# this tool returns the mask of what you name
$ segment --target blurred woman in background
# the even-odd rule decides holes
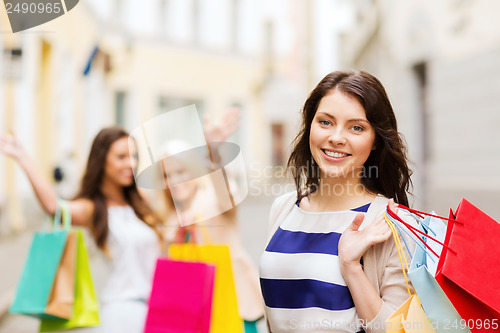
[[[244,248],[238,226],[237,209],[234,207],[226,210],[230,200],[226,198],[228,192],[230,197],[236,193],[228,190],[225,182],[223,183],[196,176],[202,173],[199,169],[211,164],[214,171],[222,167],[221,158],[219,154],[219,143],[223,143],[238,127],[239,109],[231,109],[222,117],[220,122],[214,122],[207,118],[204,128],[205,138],[208,143],[210,156],[201,156],[197,154],[181,153],[191,150],[190,145],[182,141],[175,141],[167,142],[163,150],[164,156],[169,156],[163,163],[163,171],[166,188],[164,196],[168,213],[165,218],[167,227],[167,241],[178,243],[182,243],[191,238],[198,244],[208,243],[215,244],[224,244],[229,246],[238,303],[238,311],[245,323],[245,333],[252,333],[257,332],[256,322],[263,317],[263,303],[259,287],[257,270]],[[227,175],[227,181],[232,184],[231,189],[237,188],[231,175]]]
[[[106,285],[99,296],[101,304],[100,316],[101,326],[95,329],[102,333],[117,332],[143,333],[148,301],[156,260],[160,254],[162,236],[157,227],[160,222],[137,187],[134,178],[133,169],[136,165],[134,142],[129,142],[129,134],[119,127],[110,127],[100,131],[93,141],[79,191],[74,200],[68,201],[73,224],[89,228],[99,249],[105,253],[110,267],[110,273]],[[4,135],[0,140],[0,151],[17,161],[27,176],[42,207],[48,214],[55,215],[58,198],[53,188],[37,169],[36,165],[26,153],[19,141],[14,135]]]

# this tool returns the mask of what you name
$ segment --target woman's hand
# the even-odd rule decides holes
[[[383,216],[379,216],[375,221],[362,230],[359,230],[364,218],[364,214],[358,213],[351,224],[343,233],[339,241],[338,250],[338,255],[342,273],[347,273],[349,270],[361,268],[360,260],[364,253],[372,246],[385,241],[391,237],[392,233]],[[390,198],[389,203],[389,207],[397,214],[397,207],[394,201]]]
[[[204,131],[206,140],[210,145],[212,142],[216,143],[223,142],[232,134],[239,128],[240,108],[234,107],[226,111],[221,118],[216,122],[207,115],[205,117]]]
[[[189,227],[194,224],[196,221],[197,215],[192,212],[188,210],[183,212],[182,212],[179,214],[180,220],[179,222],[181,227]],[[190,230],[189,228],[187,229]]]
[[[175,238],[177,243],[184,243],[188,242],[197,243],[196,232],[196,215],[189,211],[184,211],[186,212],[182,212],[178,215],[179,221],[178,219],[179,227],[178,225]]]
[[[15,135],[16,134],[4,134],[0,139],[0,151],[5,154],[17,160],[20,160],[24,153],[24,150],[22,146]]]

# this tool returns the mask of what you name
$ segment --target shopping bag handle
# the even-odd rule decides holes
[[[182,248],[185,256],[189,256],[189,252],[191,252],[193,258],[197,261],[202,262],[202,256],[200,252],[199,246],[204,245],[210,245],[211,243],[209,234],[204,225],[203,221],[195,224],[184,227],[185,229],[185,233],[184,237],[182,244],[186,245]],[[201,235],[204,241],[204,244],[198,244],[198,240],[193,235],[197,230],[201,230]],[[197,219],[200,219],[199,213],[197,213]]]
[[[414,227],[403,220],[393,211],[390,208],[388,204],[386,210],[386,211],[388,215],[402,224],[406,227],[407,227],[409,231],[413,233],[413,234],[419,241],[423,243],[426,248],[432,252],[435,256],[439,258],[439,255],[416,233],[419,233],[437,243],[446,248],[450,251],[455,254],[457,254],[456,251],[452,250],[449,246],[440,241],[436,239],[424,232]],[[427,213],[423,213],[426,214],[427,216]]]
[[[56,206],[56,210],[52,218],[47,218],[42,225],[42,230],[51,230],[58,229],[69,230],[71,227],[71,215],[69,207],[66,201],[62,199],[58,198]]]
[[[398,208],[401,208],[410,212],[420,217],[421,218],[425,218],[421,215],[425,215],[437,218],[459,224],[464,225],[464,223],[455,219],[448,218],[440,216],[425,212],[412,209],[401,204],[397,204]]]
[[[423,240],[423,239],[419,237],[414,235],[411,231],[410,228],[405,228],[405,225],[401,225],[398,220],[395,219],[389,215],[386,214],[388,218],[392,221],[399,232],[401,236],[403,231],[412,241],[413,241],[425,252],[429,255],[430,258],[433,262],[435,257],[439,259],[439,257],[433,256],[431,254],[425,245],[428,245]],[[412,251],[410,250],[408,245],[404,237],[403,236],[403,240],[411,259],[412,259]],[[419,221],[421,225],[427,226],[422,222],[424,221]],[[430,230],[431,231],[430,227],[428,230]]]
[[[398,254],[406,285],[408,293],[410,297],[412,296],[409,285],[408,278],[406,272],[409,268],[407,260],[402,247],[398,232],[397,231],[395,225],[388,216],[386,212],[388,211],[384,212],[384,218],[386,222],[390,228],[391,229],[395,244]]]
[[[387,206],[386,210],[390,217],[391,217],[399,222],[409,229],[408,230],[419,240],[419,241],[423,243],[425,247],[429,250],[437,257],[440,257],[437,254],[417,233],[419,233],[432,240],[436,242],[444,247],[449,248],[448,246],[436,239],[423,232],[417,228],[414,227],[403,220]]]
[[[61,224],[64,230],[69,230],[71,226],[71,215],[67,201],[59,198],[57,200],[57,205],[56,210],[53,221],[53,226],[61,227]]]
[[[396,224],[392,221],[386,212],[384,212],[384,218],[388,225],[391,229],[400,260],[401,266],[405,280],[405,282],[409,296],[410,297],[414,296],[419,306],[422,306],[417,293],[412,294],[410,289],[407,275],[407,271],[409,271],[408,263],[405,256],[397,230]],[[406,270],[405,268],[406,265]]]
[[[182,249],[184,256],[189,256],[190,251],[194,260],[199,262],[203,262],[202,257],[199,246],[208,245],[212,245],[211,239],[207,229],[206,228],[204,221],[202,221],[200,213],[196,213],[196,219],[201,221],[194,224],[184,227],[186,232],[183,238],[183,243],[180,243],[186,245]],[[198,229],[201,233],[201,238],[203,238],[203,243],[198,243],[198,239],[192,236]]]
[[[402,236],[402,232],[403,232],[412,240],[418,245],[422,247],[419,243],[420,243],[420,239],[415,239],[415,236],[408,230],[402,226],[400,225],[399,221],[395,219],[389,215],[385,214],[391,221],[394,225],[399,233],[400,236]],[[410,259],[412,257],[411,251],[404,237],[402,237],[404,243],[410,255]],[[424,250],[425,252],[425,248],[423,248]]]

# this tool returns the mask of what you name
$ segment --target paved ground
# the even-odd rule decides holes
[[[0,238],[0,317],[3,313],[4,315],[0,321],[0,333],[33,333],[38,332],[39,320],[23,316],[5,314],[9,300],[12,298],[14,289],[20,276],[29,247],[32,235],[32,232],[25,232],[20,234]],[[244,244],[252,259],[257,264],[265,245],[268,222],[268,213],[274,197],[248,197],[241,205],[238,213],[240,218],[239,222]],[[103,282],[103,274],[105,265],[97,254],[95,249],[90,243],[89,248],[89,255],[91,258],[93,278],[96,285],[97,290],[101,289]],[[72,330],[73,332],[84,333],[85,330]],[[262,327],[261,332],[266,332]],[[86,240],[90,240],[89,235]]]
[[[27,254],[31,240],[32,235],[31,232],[24,232],[19,234],[6,236],[0,238],[0,266],[1,270],[0,279],[0,314],[4,312],[11,298],[24,264],[24,260]]]

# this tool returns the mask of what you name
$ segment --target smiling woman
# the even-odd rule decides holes
[[[406,150],[397,128],[395,115],[382,85],[376,78],[365,72],[339,72],[330,73],[318,84],[304,104],[302,128],[296,139],[288,164],[295,181],[296,190],[277,198],[271,209],[272,232],[260,265],[261,286],[270,331],[276,333],[296,331],[299,327],[312,332],[385,332],[384,322],[407,298],[405,282],[390,230],[381,215],[388,205],[397,212],[393,199],[407,206],[411,172],[407,165]]]
[[[118,127],[104,128],[96,136],[92,144],[80,189],[75,199],[68,202],[71,212],[73,224],[88,227],[93,234],[96,244],[106,255],[111,268],[106,285],[99,296],[101,303],[100,319],[101,323],[96,332],[143,332],[147,306],[146,302],[150,293],[156,260],[160,253],[161,235],[157,229],[159,222],[148,204],[138,191],[133,175],[133,169],[136,165],[135,154],[129,152],[129,137],[127,132]],[[43,178],[15,136],[5,134],[0,140],[0,151],[17,160],[29,179],[36,195],[45,211],[52,215],[55,213],[58,199],[50,184]]]

